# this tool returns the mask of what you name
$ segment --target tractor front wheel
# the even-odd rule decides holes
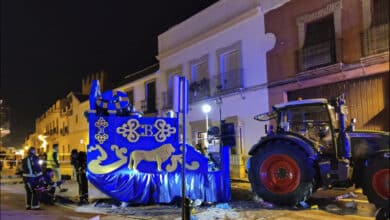
[[[251,163],[249,171],[249,175],[252,188],[258,196],[262,198],[266,201],[281,205],[295,205],[300,202],[306,200],[311,194],[313,190],[315,173],[313,166],[313,162],[296,144],[289,142],[274,142],[269,144],[263,149],[258,151],[251,159]]]
[[[390,163],[389,157],[385,157],[384,155],[388,155],[388,153],[383,155],[375,157],[374,159],[368,161],[368,165],[367,166],[364,173],[365,177],[364,180],[365,182],[363,186],[364,193],[367,197],[370,203],[375,204],[377,208],[383,208],[389,210],[390,188],[390,172],[389,161]]]

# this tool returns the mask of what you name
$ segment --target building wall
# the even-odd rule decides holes
[[[353,117],[357,117],[359,128],[367,129],[388,130],[389,126],[388,120],[377,120],[378,114],[382,116],[389,111],[388,102],[382,101],[389,96],[387,75],[389,70],[388,23],[380,27],[388,30],[381,33],[371,25],[374,1],[368,0],[355,1],[351,0],[325,1],[293,0],[271,11],[265,15],[266,31],[275,34],[277,41],[275,46],[267,55],[268,80],[270,106],[282,102],[287,101],[297,95],[308,98],[321,98],[314,95],[330,98],[337,91],[346,93],[347,99],[351,102],[349,107]],[[336,42],[341,39],[340,49],[335,51],[338,55],[335,63],[307,70],[298,70],[297,65],[296,52],[303,48],[305,29],[307,24],[323,18],[328,15],[333,16]],[[369,32],[376,45],[385,44],[387,37],[387,48],[382,48],[369,55],[363,52],[366,48],[364,34]],[[371,84],[378,81],[383,89],[371,90]],[[373,100],[379,100],[380,104],[375,104],[375,111],[371,108]],[[355,88],[357,84],[363,88],[365,93],[361,94],[361,88]],[[319,95],[318,90],[322,88],[327,88]],[[377,33],[381,34],[381,38],[374,38]],[[381,79],[372,80],[374,76]],[[340,86],[344,88],[335,89]]]
[[[66,98],[59,100],[40,117],[36,119],[36,130],[34,134],[29,136],[25,143],[25,146],[34,146],[40,150],[38,153],[42,153],[47,152],[52,149],[53,144],[59,144],[59,154],[61,174],[68,175],[72,175],[72,170],[70,164],[70,153],[72,149],[76,149],[79,151],[87,151],[86,147],[89,141],[88,124],[86,117],[84,116],[84,112],[89,110],[89,102],[87,101],[81,103],[71,91]],[[40,135],[44,135],[48,144],[46,149],[39,149],[42,145],[43,142],[37,137]],[[70,101],[69,105],[61,105],[61,101],[66,100]]]
[[[160,64],[160,70],[158,74],[158,95],[168,91],[168,74],[176,70],[191,80],[191,61],[207,57],[209,77],[211,79],[220,73],[218,52],[233,45],[240,44],[243,74],[243,86],[241,90],[222,95],[214,94],[217,85],[210,83],[211,97],[190,104],[188,119],[190,126],[187,136],[194,139],[193,131],[204,132],[205,128],[198,124],[205,124],[205,115],[201,110],[201,106],[206,103],[210,105],[212,109],[208,116],[210,125],[219,125],[221,108],[221,119],[235,118],[237,153],[231,157],[232,174],[233,178],[242,177],[244,172],[243,168],[249,150],[259,139],[264,133],[264,124],[253,119],[254,115],[264,112],[268,110],[268,91],[265,85],[268,81],[266,71],[267,67],[266,54],[274,45],[275,41],[274,35],[266,33],[264,25],[264,14],[259,2],[250,0],[240,1],[225,0],[220,1],[185,21],[177,25],[159,36],[159,52],[158,57]],[[286,1],[262,1],[268,3],[267,10],[278,4],[282,4]],[[190,34],[184,30],[192,30]],[[164,109],[161,104],[158,109]],[[162,100],[161,95],[157,100]]]
[[[141,109],[142,101],[146,99],[145,94],[145,84],[148,82],[152,81],[156,81],[157,77],[156,73],[154,73],[147,76],[126,84],[119,87],[115,88],[115,90],[119,90],[125,92],[132,90],[133,92],[134,99],[132,104],[135,108],[136,110],[140,111]],[[160,96],[159,92],[156,93],[158,98]],[[158,92],[159,91],[158,86],[157,84],[157,90]],[[159,100],[160,99],[156,99],[158,104]]]
[[[304,40],[300,40],[300,34],[304,33],[305,29],[300,30],[299,26],[300,20],[304,20],[303,25],[319,19],[328,14],[333,14],[336,28],[336,39],[342,40],[342,63],[358,63],[361,56],[361,52],[360,34],[363,30],[362,7],[362,1],[348,0],[341,0],[337,1],[331,0],[314,1],[310,0],[294,0],[270,12],[265,15],[265,23],[266,31],[275,34],[277,41],[274,48],[267,54],[268,78],[270,82],[284,79],[288,77],[293,77],[297,74],[296,57],[297,50],[301,49]],[[341,11],[341,16],[337,15],[338,11]],[[337,27],[341,27],[339,31]]]

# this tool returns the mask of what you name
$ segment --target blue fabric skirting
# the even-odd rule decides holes
[[[132,170],[118,171],[115,175],[88,175],[89,181],[99,189],[115,199],[120,201],[138,204],[161,203],[170,203],[180,198],[182,193],[182,178],[181,173],[174,172],[172,173],[159,173],[155,174],[151,173],[142,173]],[[225,202],[229,201],[231,197],[230,190],[230,181],[224,181],[221,171],[212,171],[205,174],[201,173],[189,172],[186,173],[186,196],[192,200],[199,199],[205,202]]]

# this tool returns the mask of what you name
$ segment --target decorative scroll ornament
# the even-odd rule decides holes
[[[104,129],[109,126],[108,122],[104,120],[103,116],[102,118],[101,116],[97,122],[96,120],[95,126],[99,129],[98,133],[94,136],[97,141],[101,144],[103,144],[109,137],[109,135],[105,133]]]
[[[168,172],[172,172],[176,170],[177,169],[177,165],[178,163],[183,164],[182,155],[182,154],[178,155],[173,155],[171,158],[171,163],[166,166],[167,173]],[[188,164],[185,165],[185,168],[189,170],[196,170],[200,167],[200,163],[197,161],[192,161],[190,165]],[[183,152],[183,146],[180,146],[180,151]]]
[[[136,142],[139,140],[140,134],[136,131],[140,126],[139,121],[135,119],[131,119],[127,121],[128,122],[122,125],[122,126],[117,128],[116,131],[117,133],[123,135],[121,136],[126,137],[129,142]]]
[[[101,165],[107,158],[107,153],[100,145],[96,145],[96,147],[91,147],[88,149],[88,153],[93,151],[98,150],[100,154],[95,160],[91,160],[88,164],[88,168],[92,173],[97,174],[105,174],[110,173],[116,170],[122,166],[127,163],[127,158],[124,154],[128,151],[127,150],[126,148],[120,148],[116,145],[111,145],[111,150],[116,152],[115,153],[116,157],[120,159],[119,160],[110,164],[105,165]]]
[[[173,155],[171,158],[171,164],[168,164],[166,167],[166,171],[168,172],[172,172],[176,170],[177,168],[178,163],[183,164],[182,155]],[[186,169],[191,170],[197,170],[200,166],[199,162],[197,161],[192,161],[191,164],[186,164]]]
[[[158,131],[154,136],[156,141],[159,142],[163,142],[169,137],[173,134],[176,133],[176,128],[171,126],[170,124],[167,124],[165,120],[159,119],[155,121],[154,126]]]

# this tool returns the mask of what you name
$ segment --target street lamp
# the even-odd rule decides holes
[[[206,133],[207,135],[208,127],[208,114],[211,110],[211,106],[209,104],[205,104],[202,106],[202,110],[204,114],[205,113],[206,129]]]

